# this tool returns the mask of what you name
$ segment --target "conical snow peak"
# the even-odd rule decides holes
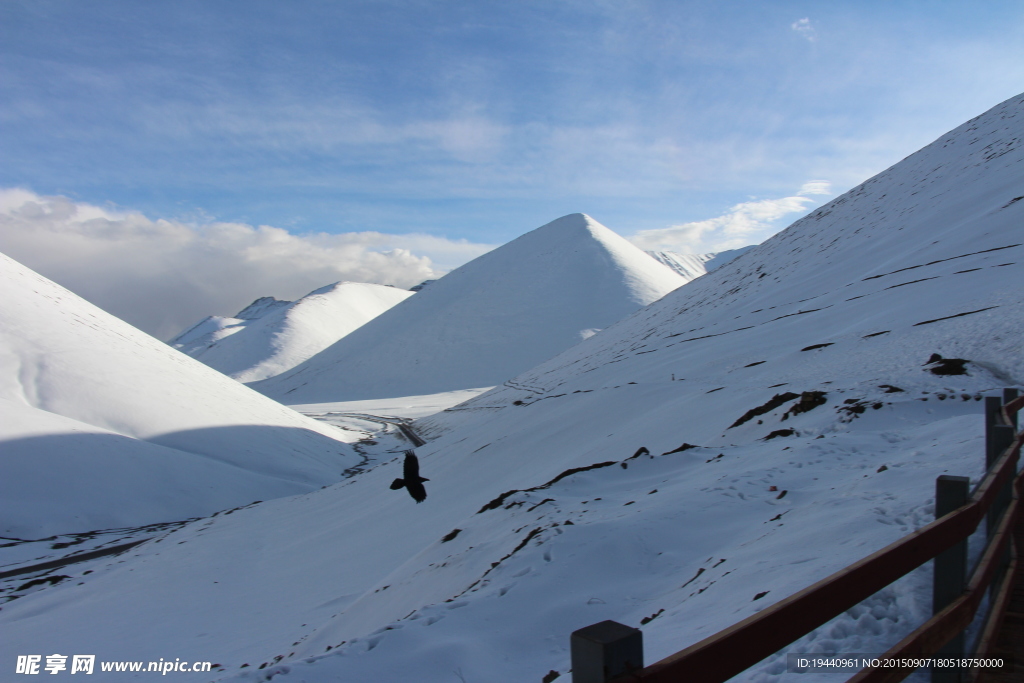
[[[252,385],[260,391],[293,404],[425,394],[497,384],[575,344],[685,283],[683,278],[589,216],[580,213],[563,216],[463,265],[289,372]]]

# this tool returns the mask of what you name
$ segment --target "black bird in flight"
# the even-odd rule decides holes
[[[396,478],[390,485],[390,490],[397,490],[405,487],[414,500],[419,503],[425,500],[427,496],[426,491],[422,483],[430,480],[420,477],[418,458],[412,450],[406,450],[403,466],[403,478]]]

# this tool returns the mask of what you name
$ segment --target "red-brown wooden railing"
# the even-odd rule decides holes
[[[1005,405],[989,417],[986,432],[990,440],[996,429],[1009,430],[1009,443],[989,465],[989,470],[965,505],[888,546],[744,620],[662,660],[612,679],[608,683],[720,683],[733,677],[858,604],[886,586],[968,538],[992,509],[1006,506],[997,522],[990,526],[988,544],[963,593],[886,654],[891,657],[931,656],[971,623],[986,590],[997,577],[1001,579],[978,647],[989,647],[1008,594],[1019,549],[1011,550],[1011,533],[1021,514],[1021,499],[1024,494],[1024,472],[1016,474],[1024,433],[1015,431],[1015,416],[1024,406],[1024,396],[1017,398],[1015,389],[1004,392]],[[914,669],[868,669],[856,674],[848,683],[889,683],[905,679]],[[1011,564],[1005,567],[1008,553]]]

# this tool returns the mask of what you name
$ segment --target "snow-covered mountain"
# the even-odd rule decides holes
[[[108,314],[4,255],[0,255],[0,438],[0,536],[22,538],[182,519],[261,499],[304,492],[338,480],[343,470],[359,461],[350,447],[338,440],[340,432],[275,403]]]
[[[416,423],[430,441],[418,451],[429,497],[422,505],[388,486],[403,464],[382,450],[362,474],[321,491],[266,503],[188,525],[124,555],[60,570],[70,580],[6,592],[23,595],[0,610],[0,661],[28,653],[95,653],[98,661],[155,661],[170,654],[219,663],[214,674],[174,674],[180,680],[307,682],[568,680],[570,632],[607,618],[643,628],[647,661],[654,661],[740,620],[931,521],[935,477],[943,473],[978,477],[984,461],[981,395],[1024,384],[1024,95],[1005,102],[807,216],[764,244],[486,394]],[[786,649],[793,652],[883,652],[931,614],[927,565]],[[780,654],[734,679],[743,683],[801,683],[807,674],[789,674]],[[416,296],[442,286],[448,275]]]
[[[294,302],[268,297],[260,297],[254,301],[233,317],[215,316],[208,316],[198,323],[187,329],[168,342],[173,347],[193,357],[197,356],[226,337],[241,331],[250,323],[274,311],[290,306]]]
[[[318,289],[293,302],[281,301],[268,296],[256,300],[233,318],[210,316],[168,343],[183,352],[241,382],[254,382],[285,372],[318,353],[365,323],[412,295],[411,291],[375,284],[348,282],[339,282]]]
[[[679,273],[688,282],[693,280],[749,251],[757,245],[752,245],[736,249],[713,253],[697,254],[684,254],[668,251],[651,251],[645,252],[655,259]]]
[[[271,397],[292,404],[416,395],[495,385],[569,347],[685,283],[682,278],[615,233],[583,214],[573,214],[549,223],[454,270],[292,370],[251,386]]]

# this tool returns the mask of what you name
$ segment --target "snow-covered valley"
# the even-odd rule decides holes
[[[412,365],[384,381],[381,395],[330,394],[357,357],[367,358],[346,391],[371,385],[384,360],[411,349],[424,365],[443,349],[430,325],[449,308],[428,302],[454,299],[455,270],[304,363],[257,386],[306,414],[295,414],[184,356],[175,390],[228,396],[247,412],[271,408],[343,454],[345,477],[182,524],[144,532],[150,540],[122,554],[59,568],[51,585],[30,574],[0,581],[0,661],[13,662],[17,654],[93,654],[105,662],[182,659],[216,662],[213,674],[175,674],[182,681],[515,681],[568,680],[570,632],[607,618],[642,628],[649,662],[668,655],[779,600],[932,521],[934,478],[944,473],[979,478],[984,464],[982,397],[1024,384],[1024,95],[991,110],[798,221],[768,241],[671,292],[677,274],[667,271],[659,294],[649,282],[619,278],[654,301],[594,334],[580,336],[581,320],[566,321],[581,342],[485,391],[394,399],[398,386],[422,386],[420,393],[484,387],[476,375],[417,378]],[[792,652],[883,652],[931,613],[928,564],[792,646]],[[4,338],[8,403],[31,418],[82,421],[163,448],[183,448],[182,427],[145,430],[116,423],[111,415],[138,414],[119,403],[98,417],[77,406],[55,411],[84,381],[27,384],[24,342]],[[398,428],[365,417],[406,418],[427,444],[416,449],[428,496],[420,505],[403,491],[389,490],[409,443]],[[558,220],[559,249],[584,237],[586,254],[614,242],[579,214]],[[823,674],[790,674],[779,654],[734,679],[759,683],[844,680]],[[0,550],[0,570],[52,555],[53,549],[15,543]],[[35,475],[28,454],[5,432],[4,467]],[[43,346],[35,369],[59,366],[76,348]],[[48,301],[64,295],[20,273],[3,286],[35,287]],[[61,501],[41,486],[29,490],[40,505],[59,509]],[[422,331],[413,339],[401,339],[399,316]],[[551,283],[540,266],[515,281]],[[516,290],[503,281],[486,295],[507,300]],[[228,407],[210,406],[224,423],[242,419]],[[111,324],[93,318],[79,324],[101,335]],[[44,405],[25,386],[53,386]],[[560,290],[529,292],[532,305]],[[378,352],[369,334],[397,345]],[[31,327],[28,312],[4,326]],[[355,355],[356,344],[373,345],[374,356]],[[164,392],[154,390],[131,401],[145,404]],[[486,310],[476,297],[461,312]],[[48,434],[71,429],[47,421]]]

